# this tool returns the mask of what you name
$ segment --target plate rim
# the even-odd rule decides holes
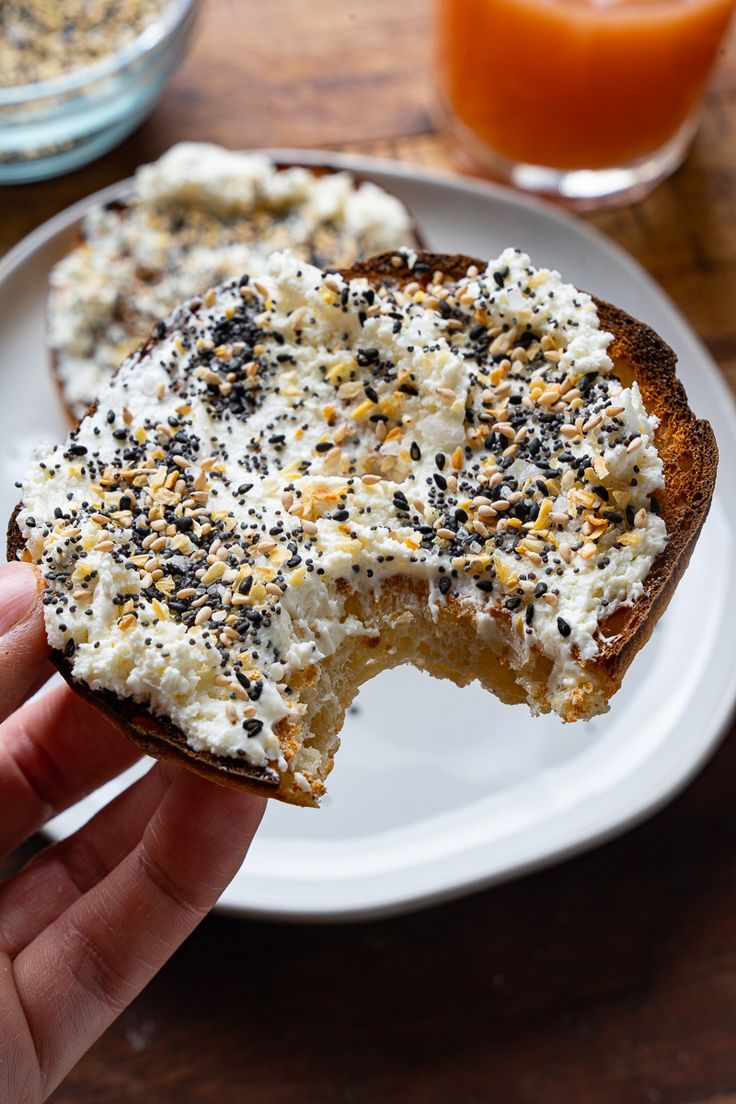
[[[707,739],[700,740],[682,768],[675,771],[649,798],[595,832],[561,846],[552,845],[527,859],[487,874],[384,900],[379,891],[374,904],[320,908],[249,904],[223,899],[217,906],[222,913],[288,922],[335,922],[368,920],[409,912],[469,894],[568,859],[612,839],[636,826],[674,799],[703,767],[722,739],[736,711],[736,670],[732,671],[727,690],[713,711]],[[276,160],[313,165],[325,165],[366,176],[377,174],[411,183],[417,182],[472,195],[503,205],[508,205],[541,215],[577,237],[592,240],[599,249],[613,258],[647,293],[691,345],[707,375],[709,385],[720,405],[719,420],[736,446],[736,405],[731,391],[708,350],[678,307],[642,266],[618,244],[586,222],[559,208],[501,185],[401,161],[325,150],[285,148],[265,148],[246,151],[264,154]],[[36,227],[0,259],[0,286],[55,238],[74,227],[92,208],[133,193],[134,179],[129,177],[82,198]]]

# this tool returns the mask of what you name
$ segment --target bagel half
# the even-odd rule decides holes
[[[509,250],[489,266],[470,257],[408,252],[379,255],[339,274],[324,274],[285,254],[275,254],[259,279],[229,283],[178,309],[123,366],[64,446],[42,451],[28,475],[9,532],[9,556],[38,562],[47,582],[46,615],[54,662],[71,685],[105,712],[148,754],[182,762],[199,773],[299,805],[317,805],[338,744],[345,711],[362,682],[385,669],[407,662],[462,685],[476,679],[503,700],[575,721],[603,712],[675,590],[708,512],[718,463],[711,426],[695,418],[676,374],[674,353],[650,328]]]
[[[185,300],[231,278],[258,271],[270,252],[288,247],[306,261],[323,268],[342,268],[382,250],[420,244],[420,233],[407,207],[384,189],[353,174],[322,166],[276,163],[261,153],[232,151],[212,144],[185,142],[172,147],[158,161],[137,170],[133,195],[91,210],[83,220],[78,242],[52,270],[47,308],[47,336],[52,378],[72,425],[81,418],[120,363],[145,339],[156,322]]]

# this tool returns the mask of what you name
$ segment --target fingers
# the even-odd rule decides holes
[[[58,686],[23,706],[0,726],[0,853],[7,853],[53,816],[125,769],[140,757],[140,753],[124,735],[106,721],[100,712],[77,696],[66,686]]]
[[[174,780],[136,847],[103,881],[76,902],[16,957],[14,964],[16,984],[39,1055],[48,1094],[80,1056],[145,985],[212,906],[239,867],[261,817],[265,802],[249,795],[219,787],[185,771]]]
[[[0,566],[0,721],[9,716],[41,682],[53,672],[47,658],[49,650],[45,634],[42,601],[43,590],[39,574],[31,565],[16,561]]]
[[[86,824],[71,836],[45,849],[24,866],[16,875],[0,885],[0,950],[14,957],[58,916],[108,874],[139,842],[151,817],[171,783],[182,768],[158,762],[148,772],[102,809]]]

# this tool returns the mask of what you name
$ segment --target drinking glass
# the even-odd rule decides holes
[[[457,155],[468,167],[525,189],[589,207],[638,199],[681,164],[696,130],[702,94],[735,5],[735,0],[436,0],[435,19],[436,64],[441,118]]]

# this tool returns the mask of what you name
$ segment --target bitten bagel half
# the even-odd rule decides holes
[[[594,300],[511,248],[488,266],[473,258],[420,252],[384,254],[338,274],[325,274],[285,254],[273,255],[260,278],[226,284],[177,310],[125,364],[64,446],[43,451],[26,479],[9,535],[9,554],[39,563],[47,581],[46,619],[55,663],[70,683],[103,710],[147,753],[183,762],[200,773],[297,804],[317,805],[332,763],[346,709],[362,682],[387,668],[408,662],[463,686],[476,678],[501,699],[573,721],[602,713],[675,590],[707,514],[715,481],[717,450],[709,423],[695,419],[675,371],[675,355],[651,329],[609,304]],[[448,754],[462,754],[462,735],[449,732]]]

